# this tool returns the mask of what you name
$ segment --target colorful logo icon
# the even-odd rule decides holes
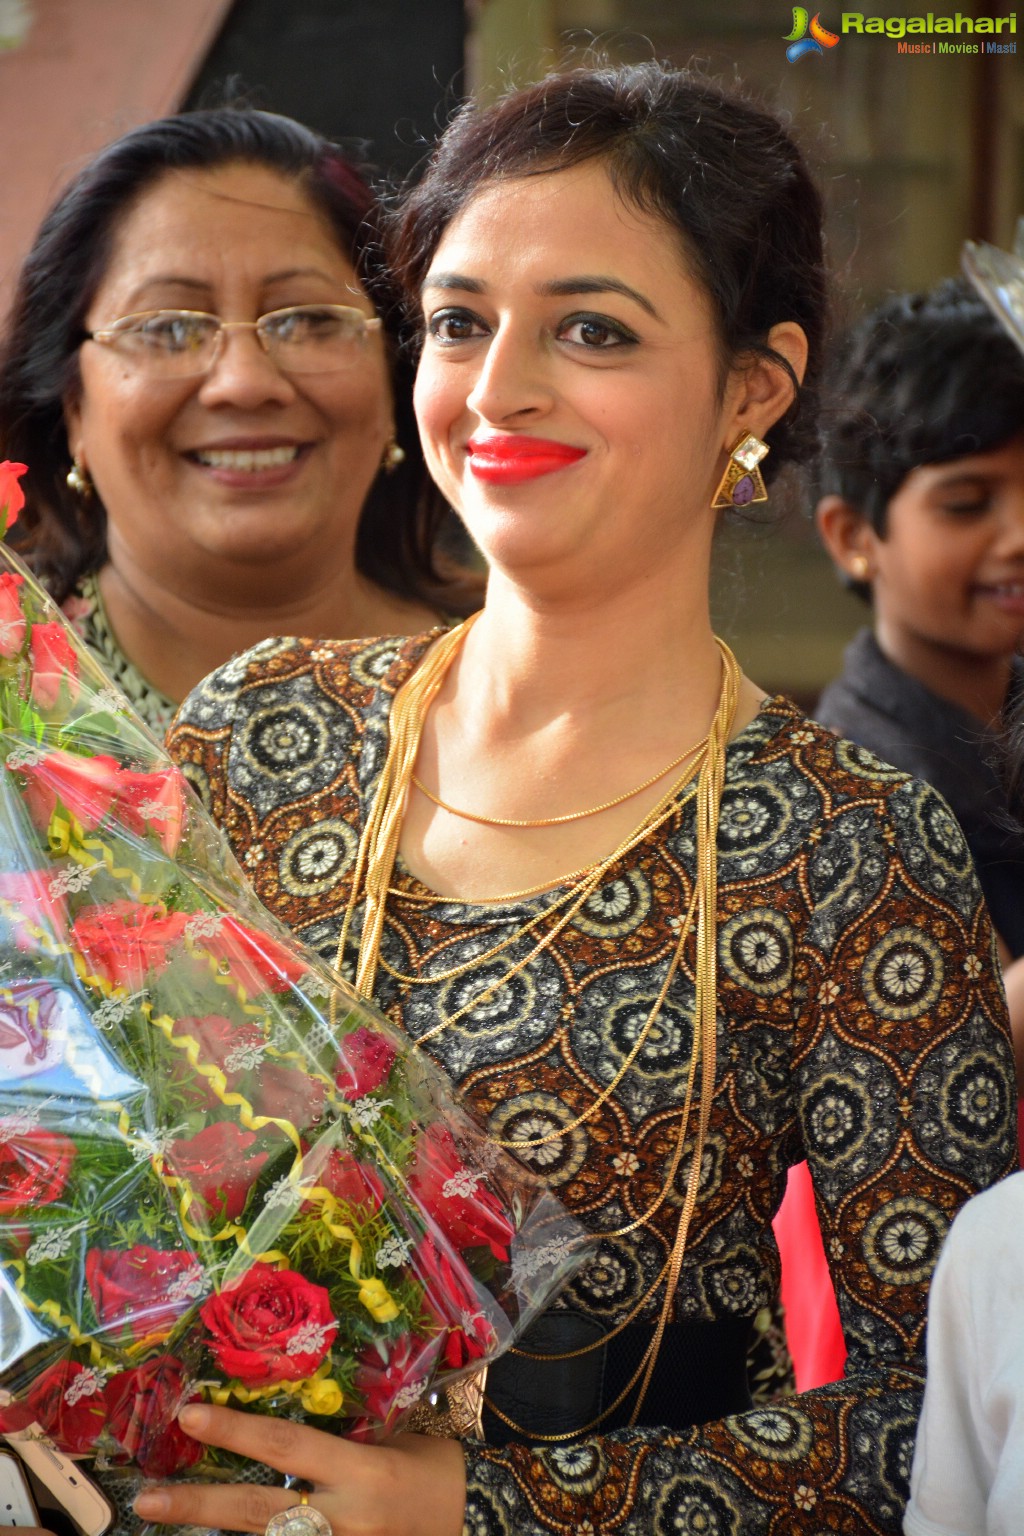
[[[817,13],[811,19],[807,10],[801,6],[793,6],[793,29],[784,39],[791,45],[786,49],[787,60],[794,62],[808,54],[823,54],[824,50],[833,48],[840,42],[840,37],[823,26]]]

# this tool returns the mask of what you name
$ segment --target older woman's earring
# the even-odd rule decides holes
[[[854,581],[862,583],[867,582],[869,575],[869,562],[864,554],[857,554],[850,558],[849,567],[849,575]]]
[[[66,483],[73,492],[85,501],[89,499],[95,494],[95,488],[87,470],[76,456],[73,460],[72,465],[66,476]]]
[[[752,503],[768,501],[768,494],[758,465],[769,451],[768,445],[752,433],[746,433],[740,438],[731,450],[728,464],[711,503],[713,509],[747,506]]]
[[[406,459],[405,451],[392,436],[386,446],[381,460],[382,467],[386,473],[391,473],[401,465]]]

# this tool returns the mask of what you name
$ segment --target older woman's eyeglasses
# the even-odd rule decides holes
[[[368,333],[381,328],[381,319],[351,307],[326,304],[291,306],[265,314],[255,321],[225,321],[215,315],[197,311],[164,309],[127,315],[106,328],[87,332],[85,338],[113,348],[152,377],[179,378],[203,375],[213,368],[222,351],[227,330],[254,330],[258,343],[281,371],[290,374],[316,374],[342,370],[357,361]]]

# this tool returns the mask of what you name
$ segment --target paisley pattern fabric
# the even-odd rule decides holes
[[[919,1404],[926,1291],[939,1246],[958,1207],[1015,1166],[1013,1068],[991,930],[959,829],[935,793],[806,720],[787,700],[772,698],[730,745],[719,832],[718,1067],[697,1203],[675,1305],[677,1318],[751,1318],[778,1293],[778,1256],[771,1228],[790,1163],[808,1158],[850,1355],[844,1382],[681,1433],[643,1427],[542,1448],[469,1446],[466,1530],[476,1536],[595,1533],[898,1532]],[[569,921],[543,915],[558,892],[513,902],[470,905],[434,896],[399,865],[385,925],[377,1001],[414,1039],[445,1018],[454,1021],[427,1045],[496,1136],[526,1140],[562,1133],[521,1153],[595,1234],[594,1256],[559,1303],[615,1324],[654,1291],[639,1315],[657,1317],[659,1276],[674,1239],[689,1161],[686,1151],[666,1201],[632,1233],[620,1232],[656,1202],[676,1143],[693,1034],[693,943],[635,1060],[605,1103],[593,1108],[635,1045],[664,977],[693,885],[695,846],[693,791],[683,791],[673,818],[624,857]],[[391,698],[430,640],[364,642],[269,641],[212,676],[186,700],[170,738],[172,750],[220,823],[267,906],[333,962],[359,833],[384,759]],[[534,928],[494,954],[495,945],[533,921]]]

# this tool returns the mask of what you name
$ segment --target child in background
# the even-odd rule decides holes
[[[1013,1536],[1020,1531],[1024,1496],[1024,1172],[971,1200],[952,1224],[933,1279],[928,1312],[926,1389],[912,1472],[911,1497],[904,1519],[905,1536]],[[1024,787],[1024,700],[1018,699],[1011,724],[1007,781],[1018,795]],[[1024,1018],[1024,959],[1018,959],[1006,969],[1005,978],[1012,1022]],[[1015,1028],[1018,1081],[1023,1077],[1024,1031]]]
[[[1024,687],[1024,668],[1017,654],[1024,632],[1024,358],[967,281],[954,278],[926,294],[900,296],[885,303],[855,329],[832,371],[832,407],[826,412],[817,524],[828,551],[845,580],[872,605],[873,623],[847,649],[843,673],[823,693],[815,713],[820,721],[940,790],[963,827],[1001,943],[1003,963],[1024,953],[1024,836],[1011,821],[1024,819],[1022,797],[1010,798],[1000,762],[999,731],[1010,706]]]
[[[955,278],[924,294],[899,296],[887,301],[854,329],[829,370],[816,524],[843,579],[871,605],[873,621],[849,646],[842,675],[825,690],[815,712],[819,721],[940,790],[963,827],[1000,940],[1002,963],[1024,954],[1024,835],[1012,820],[1024,821],[1024,793],[1008,791],[1000,744],[1003,718],[1024,689],[1024,667],[1016,655],[1024,632],[1024,357],[967,281]],[[793,1168],[775,1230],[783,1262],[783,1299],[798,1388],[805,1391],[839,1376],[846,1351],[820,1239],[806,1164]],[[1024,964],[1023,959],[1007,973],[1020,1082],[1024,1084]]]

